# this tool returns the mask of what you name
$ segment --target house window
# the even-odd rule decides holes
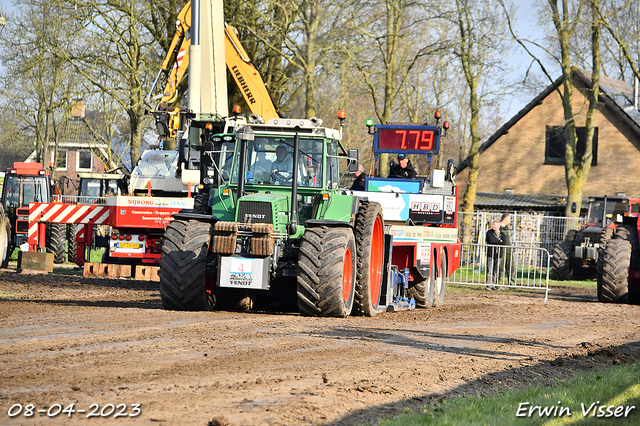
[[[68,166],[68,150],[66,149],[59,149],[57,155],[55,159],[55,170],[60,171],[66,171]],[[55,153],[53,151],[51,154],[51,162],[53,162]]]
[[[76,171],[92,171],[92,154],[90,150],[77,150],[77,160]]]
[[[545,159],[544,164],[561,165],[565,165],[565,151],[566,147],[565,128],[560,126],[546,126],[546,133]],[[576,127],[577,140],[577,151],[574,162],[577,167],[580,163],[585,153],[587,131],[586,127]],[[592,143],[592,160],[591,165],[596,167],[597,163],[598,129],[599,128],[595,127]]]

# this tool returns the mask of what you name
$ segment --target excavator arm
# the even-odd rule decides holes
[[[175,34],[158,74],[146,99],[146,103],[151,110],[151,102],[159,101],[153,113],[156,120],[156,130],[161,137],[175,138],[180,125],[180,117],[178,108],[169,109],[169,105],[177,99],[178,85],[184,76],[189,64],[189,56],[191,17],[191,2],[189,1],[178,14]],[[225,58],[227,67],[251,112],[260,116],[266,121],[273,118],[279,118],[280,115],[258,70],[252,62],[238,39],[235,29],[225,23]],[[165,79],[165,89],[161,94],[151,97],[162,74],[168,75]]]

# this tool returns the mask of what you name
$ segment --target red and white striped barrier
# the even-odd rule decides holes
[[[102,205],[83,205],[52,203],[30,203],[29,214],[28,244],[37,244],[38,236],[38,223],[45,222],[74,224],[78,224],[77,230],[84,229],[84,225],[93,224],[107,224],[109,219],[109,207]]]

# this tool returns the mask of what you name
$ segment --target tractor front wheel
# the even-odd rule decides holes
[[[299,271],[297,279],[297,290],[298,308],[302,315],[310,316],[347,317],[352,309],[354,302],[356,271],[356,247],[354,235],[349,227],[307,227],[300,244]]]
[[[76,237],[77,235],[76,224],[69,224],[67,227],[67,256],[68,262],[72,263],[76,263],[77,259],[77,244]]]
[[[164,236],[160,264],[160,291],[162,303],[165,309],[184,311],[205,311],[212,310],[214,305],[214,297],[206,285],[206,265],[211,224],[194,220],[184,220],[174,219],[168,226]]]
[[[565,240],[554,245],[552,252],[552,256],[550,264],[551,268],[551,277],[555,280],[568,280],[572,278],[572,268],[571,261],[573,257],[574,246],[574,242],[569,240]]]
[[[49,223],[47,226],[49,230],[49,237],[46,242],[47,252],[54,254],[54,263],[60,264],[65,262],[66,238],[66,224],[60,223]]]
[[[627,240],[615,238],[609,240],[603,253],[598,275],[597,286],[598,299],[602,302],[626,302],[628,299],[628,282],[629,268],[631,256],[631,244]]]
[[[358,314],[368,316],[374,316],[378,310],[382,285],[383,269],[384,227],[381,204],[374,202],[362,202],[356,217],[355,234],[357,253],[357,278],[355,288],[354,312]]]

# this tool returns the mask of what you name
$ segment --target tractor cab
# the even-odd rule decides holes
[[[586,227],[592,227],[605,228],[612,222],[622,223],[624,217],[629,211],[629,198],[611,197],[604,197],[594,197],[590,198],[586,223]]]
[[[19,246],[27,241],[29,207],[29,203],[34,202],[48,203],[52,201],[52,195],[53,189],[49,171],[44,169],[42,163],[31,163],[17,162],[6,171],[1,199],[2,205],[11,223],[11,246]]]
[[[128,179],[124,174],[108,173],[79,173],[80,183],[78,193],[80,203],[93,203],[99,199],[114,195],[127,195],[129,191],[128,186]]]

